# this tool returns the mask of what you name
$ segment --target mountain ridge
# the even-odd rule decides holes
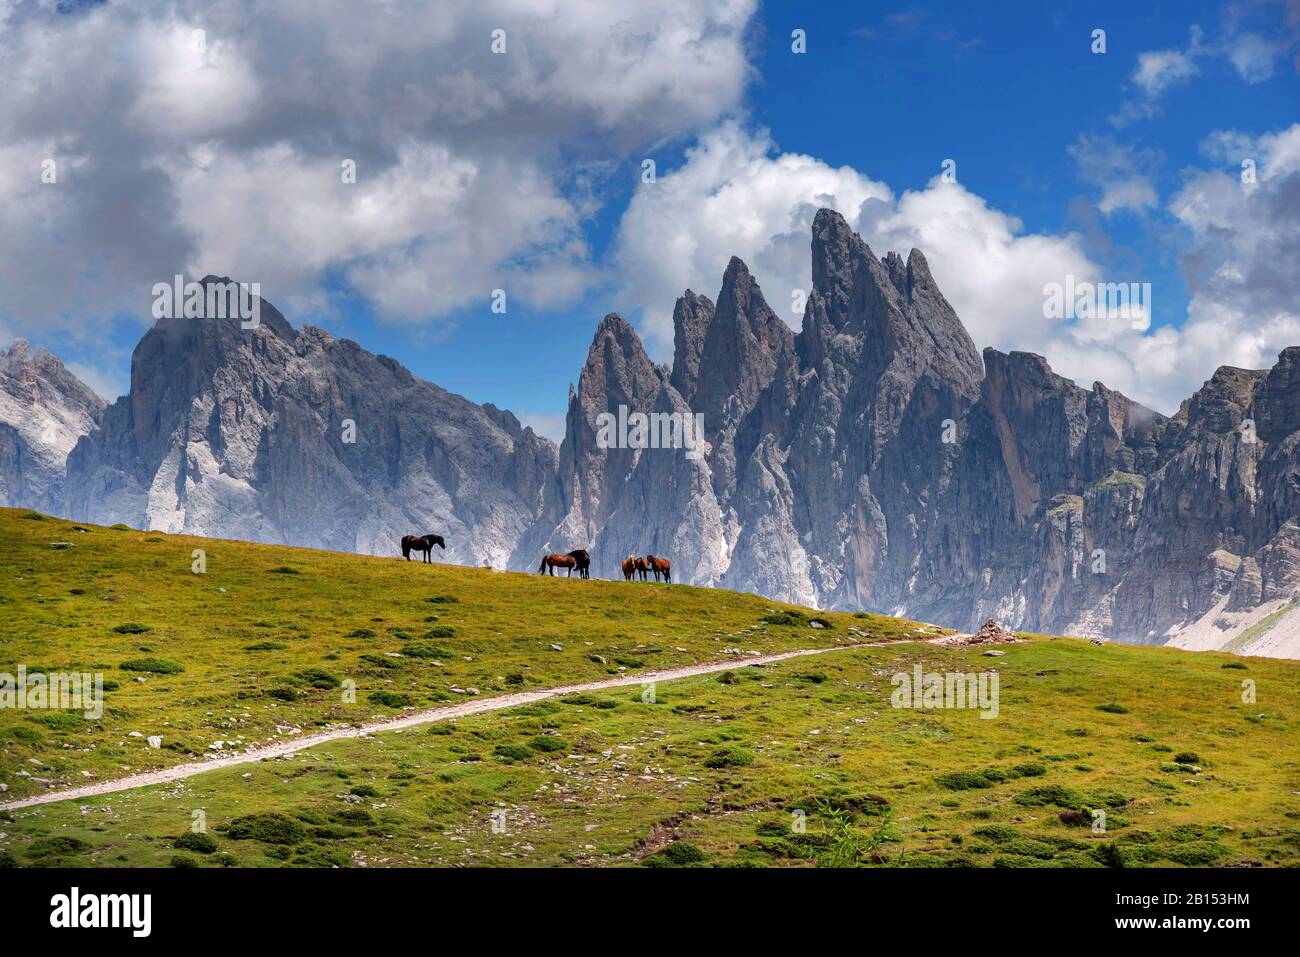
[[[968,630],[990,616],[1019,629],[1215,648],[1247,636],[1246,647],[1300,656],[1300,621],[1290,622],[1289,605],[1300,592],[1300,347],[1285,349],[1271,370],[1220,369],[1169,418],[1098,382],[1085,390],[1033,353],[976,348],[917,249],[878,257],[838,214],[824,208],[814,218],[811,240],[813,282],[798,333],[776,316],[744,262],[731,258],[716,300],[686,289],[675,306],[673,365],[652,362],[633,326],[615,312],[600,321],[568,405],[564,438],[558,448],[494,405],[477,405],[414,376],[399,363],[308,325],[297,331],[265,300],[262,329],[160,319],[133,354],[131,393],[109,406],[68,456],[64,510],[74,518],[388,554],[398,535],[432,522],[448,535],[449,560],[530,571],[540,552],[590,548],[599,574],[612,575],[624,554],[672,555],[676,580],[743,590],[816,607],[872,609]],[[695,461],[678,449],[601,447],[597,420],[622,408],[649,413],[703,413],[705,454]],[[356,448],[338,437],[345,418],[357,425]]]

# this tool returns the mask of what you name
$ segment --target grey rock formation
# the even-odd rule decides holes
[[[799,335],[793,335],[769,308],[743,262],[729,263],[716,304],[688,290],[676,304],[674,365],[669,373],[651,364],[630,326],[615,316],[602,322],[570,407],[558,478],[549,488],[543,518],[521,543],[518,568],[540,550],[588,546],[609,575],[626,552],[669,554],[681,581],[729,587],[823,607],[889,611],[972,631],[991,616],[1019,629],[1300,656],[1300,614],[1289,616],[1300,591],[1300,348],[1287,349],[1271,372],[1223,368],[1169,419],[1096,382],[1089,390],[1055,374],[1040,356],[985,350],[982,357],[938,288],[920,251],[878,258],[837,214],[823,209],[813,221],[813,284]],[[691,462],[682,449],[601,450],[594,441],[596,416],[621,405],[702,413],[709,448],[703,462]]]
[[[17,339],[8,351],[0,350],[0,506],[25,507],[48,513],[61,513],[64,508],[64,481],[67,456],[80,437],[94,430],[106,402],[64,367],[60,360],[41,348],[32,353],[27,340]]]
[[[403,534],[437,532],[447,539],[446,561],[501,567],[540,511],[542,484],[555,473],[555,446],[524,427],[510,413],[473,403],[414,377],[398,363],[308,325],[296,332],[271,303],[261,302],[261,326],[245,331],[235,319],[161,319],[144,337],[133,354],[131,392],[108,408],[101,428],[81,440],[68,458],[67,511],[75,519],[176,532],[391,555]]]

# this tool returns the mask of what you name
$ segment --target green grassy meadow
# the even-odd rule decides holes
[[[1300,860],[1300,674],[1295,663],[1038,636],[986,652],[914,642],[872,647],[872,642],[933,634],[895,619],[810,612],[723,590],[548,578],[100,528],[0,511],[0,672],[19,663],[103,669],[117,684],[101,722],[48,720],[55,712],[0,711],[0,780],[10,786],[3,799],[196,759],[215,738],[251,745],[281,738],[283,725],[311,731],[466,698],[452,687],[488,695],[758,652],[846,645],[824,654],[746,667],[657,684],[651,699],[637,686],[553,698],[516,708],[326,744],[153,787],[0,812],[0,865],[152,866],[1292,866]],[[927,672],[998,672],[999,716],[984,720],[976,710],[895,708],[890,677],[920,664]],[[170,674],[122,671],[120,664],[143,656],[175,662],[184,670]],[[338,693],[315,670],[357,682],[357,704],[344,705]],[[407,696],[403,707],[378,707],[369,698],[382,691]],[[207,575],[190,573],[190,549],[207,549]],[[415,655],[408,646],[426,641],[455,654]],[[164,748],[151,749],[131,731],[164,735]],[[124,621],[143,624],[147,632],[114,632]],[[1255,701],[1243,702],[1243,681],[1253,682]],[[830,628],[811,628],[807,616],[824,617]]]

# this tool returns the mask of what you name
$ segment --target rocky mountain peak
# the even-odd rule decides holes
[[[688,403],[693,399],[698,375],[700,356],[703,350],[706,334],[715,314],[715,305],[708,297],[696,294],[688,288],[677,301],[673,312],[674,338],[674,356],[671,374],[671,384]]]
[[[0,505],[27,507],[48,512],[64,512],[65,459],[80,437],[96,429],[106,402],[43,347],[33,352],[27,339],[16,339],[8,350],[0,350]]]
[[[1300,430],[1300,347],[1288,347],[1280,353],[1277,362],[1259,385],[1255,397],[1255,414],[1258,435],[1265,441],[1276,441]]]
[[[1225,433],[1239,430],[1254,404],[1257,390],[1268,377],[1269,372],[1221,366],[1215,372],[1194,395],[1184,402],[1177,417],[1189,430],[1213,433]]]

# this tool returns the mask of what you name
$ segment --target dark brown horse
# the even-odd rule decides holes
[[[634,560],[634,569],[637,576],[643,581],[647,579],[647,572],[649,567],[645,558],[637,556]]]
[[[589,579],[590,556],[587,550],[577,549],[566,554],[575,560],[577,569],[582,579]]]
[[[555,567],[562,567],[569,570],[567,577],[571,577],[572,571],[578,564],[577,559],[571,555],[549,554],[543,558],[538,573],[547,573],[553,576]]]
[[[432,549],[435,545],[445,550],[445,542],[441,536],[430,534],[423,536],[416,536],[410,535],[402,537],[400,544],[403,555],[409,562],[411,551],[424,552],[422,560],[426,563],[432,563],[431,554]]]
[[[646,561],[650,569],[654,574],[657,581],[662,577],[663,581],[671,583],[671,564],[668,559],[652,555],[648,555]]]

